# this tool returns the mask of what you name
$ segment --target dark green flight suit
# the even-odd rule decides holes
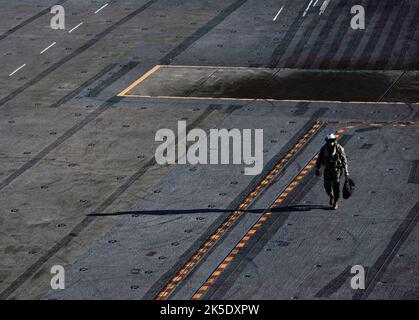
[[[345,173],[345,177],[349,175],[348,168],[348,163],[346,155],[343,147],[336,142],[335,141],[335,145],[331,147],[326,144],[321,148],[316,164],[316,168],[320,169],[322,165],[325,166],[324,173],[324,187],[327,193],[330,197],[330,204],[332,205],[336,204],[339,198],[340,192],[340,178],[343,172]]]

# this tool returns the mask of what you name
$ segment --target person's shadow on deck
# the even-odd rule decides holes
[[[185,214],[208,213],[224,213],[233,212],[236,210],[209,208],[203,209],[180,209],[172,210],[168,209],[160,210],[152,210],[130,211],[121,212],[105,213],[91,213],[87,216],[103,217],[108,216],[119,216],[130,215],[134,216],[147,215],[170,215]],[[285,212],[302,212],[314,210],[331,210],[330,206],[318,205],[294,205],[290,206],[278,207],[269,210],[274,213]],[[268,209],[249,209],[247,210],[243,210],[244,213],[250,213],[261,214]]]

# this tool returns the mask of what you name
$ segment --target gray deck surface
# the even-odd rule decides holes
[[[305,13],[309,0],[149,0],[116,0],[95,14],[107,1],[49,0],[0,1],[0,299],[154,299],[182,267],[263,178],[317,120],[323,124],[265,190],[167,297],[171,299],[191,299],[234,247],[319,150],[325,134],[355,124],[341,138],[349,159],[350,172],[357,185],[352,198],[341,201],[338,211],[329,210],[322,179],[309,172],[203,295],[202,299],[419,299],[419,153],[419,80],[419,4],[414,1],[331,0],[324,13],[318,14],[323,0]],[[260,176],[243,175],[244,165],[158,165],[155,160],[155,133],[163,127],[176,131],[178,120],[207,131],[213,128],[264,129],[264,170]],[[154,82],[155,95],[171,96],[167,81],[175,84],[174,96],[186,91],[190,98],[122,97],[117,95],[157,65],[216,67],[223,71],[226,87],[200,86],[209,74],[186,72],[178,83],[168,74],[155,72],[162,82]],[[253,69],[265,81],[280,69],[295,75],[281,93],[273,87],[258,86]],[[66,8],[66,30],[51,30],[49,7],[58,3]],[[350,286],[350,267],[360,264],[367,270],[366,290],[353,290]],[[66,290],[50,290],[51,266],[59,264],[66,269]],[[352,5],[365,5],[367,24],[365,31],[350,28]],[[350,86],[344,74],[362,78],[362,85]],[[333,90],[330,74],[339,73],[339,89]],[[227,72],[231,66],[252,72]],[[130,93],[141,95],[141,84]],[[269,101],[273,98],[305,101]],[[39,54],[54,41],[56,45]]]

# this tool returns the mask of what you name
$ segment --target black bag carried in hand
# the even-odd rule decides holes
[[[344,183],[343,190],[343,197],[344,199],[348,199],[352,195],[353,191],[354,191],[355,185],[353,180],[349,178],[346,178]]]

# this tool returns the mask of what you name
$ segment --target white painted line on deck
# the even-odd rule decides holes
[[[331,0],[325,0],[322,5],[320,9],[320,11],[319,15],[323,14]]]
[[[96,14],[103,9],[109,5],[109,3],[107,3],[94,12],[94,14]]]
[[[273,21],[276,21],[277,18],[282,11],[284,6],[282,6],[276,16],[274,17]]]
[[[53,42],[53,43],[41,51],[40,54],[42,54],[50,48],[56,44],[56,42]]]
[[[308,11],[311,6],[311,5],[313,2],[313,0],[310,0],[310,1],[307,7],[302,16],[305,17]]]
[[[313,3],[313,7],[315,7],[319,0],[316,0],[314,4]]]
[[[80,23],[69,31],[69,33],[70,33],[79,27],[84,23],[82,22]]]
[[[21,69],[27,65],[25,64],[24,64],[18,68],[8,75],[11,76],[17,72]]]

